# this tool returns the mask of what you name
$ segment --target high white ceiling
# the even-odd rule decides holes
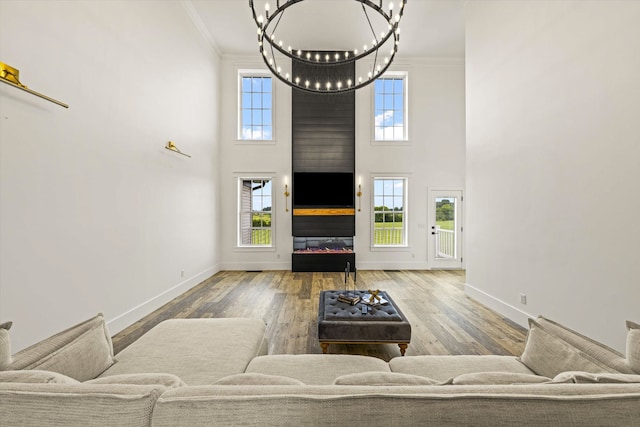
[[[371,31],[359,3],[353,0],[307,0],[287,9],[277,29],[283,33],[283,42],[296,48],[312,50],[350,50],[371,42]],[[463,0],[408,0],[400,26],[401,30],[398,57],[451,58],[464,58],[464,33]],[[192,5],[222,55],[245,55],[258,54],[256,30],[248,0],[191,0]],[[383,22],[375,12],[368,14],[376,31]],[[265,0],[255,0],[256,9],[263,10]],[[277,0],[269,0],[273,12]],[[383,6],[387,7],[389,0],[383,0]],[[396,6],[400,0],[395,0]]]

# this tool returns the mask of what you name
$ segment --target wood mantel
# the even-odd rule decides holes
[[[293,210],[293,216],[355,216],[355,208],[322,208],[302,209],[298,208]]]

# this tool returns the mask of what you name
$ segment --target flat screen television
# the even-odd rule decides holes
[[[299,208],[320,208],[325,207],[350,208],[354,207],[354,174],[340,172],[336,173],[322,172],[295,172],[293,175],[293,206]]]

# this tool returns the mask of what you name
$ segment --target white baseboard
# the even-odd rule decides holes
[[[193,276],[140,304],[112,319],[106,321],[111,334],[116,334],[137,321],[178,296],[220,271],[221,271],[218,265],[208,268]]]
[[[528,319],[534,317],[530,314],[499,299],[480,290],[465,282],[465,294],[470,297],[476,300],[484,305],[501,314],[520,325],[524,327],[528,328]]]

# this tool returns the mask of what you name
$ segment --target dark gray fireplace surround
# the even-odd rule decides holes
[[[301,192],[313,190],[296,184],[295,173],[350,173],[355,176],[355,93],[321,95],[292,89],[292,169],[293,175],[292,192]],[[351,206],[346,206],[341,202],[339,206],[330,202],[317,206],[292,206],[292,234],[294,238],[294,251],[292,255],[292,271],[344,271],[347,262],[355,267],[355,252],[353,252],[353,239],[355,235],[355,195]],[[300,238],[310,238],[306,241],[327,241],[338,239],[350,243],[350,250],[301,251],[295,247],[300,245]],[[311,65],[294,61],[292,74],[311,68],[316,72],[320,72]],[[345,79],[354,78],[355,68],[352,63],[337,68],[344,71]],[[350,182],[351,193],[355,194],[355,182]],[[318,75],[318,81],[326,80],[322,75]]]

